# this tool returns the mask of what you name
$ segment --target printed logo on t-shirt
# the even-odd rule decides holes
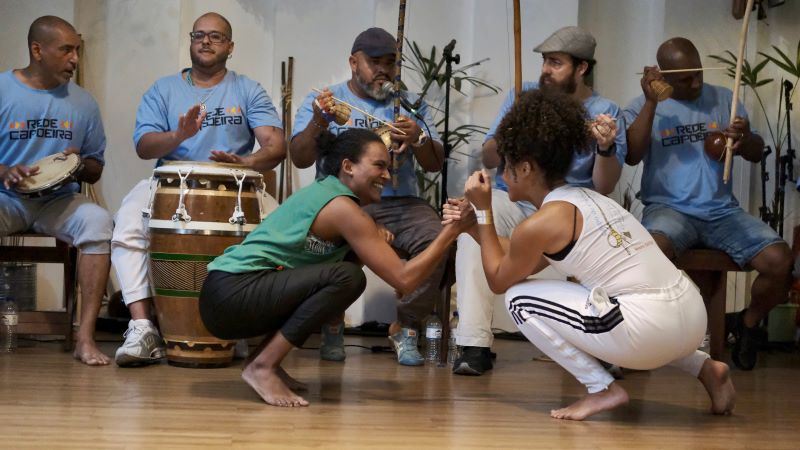
[[[688,143],[702,142],[709,133],[719,130],[719,124],[715,121],[708,124],[701,122],[693,124],[681,125],[660,130],[659,132],[662,142],[662,147],[666,147]]]
[[[335,125],[330,128],[331,132],[337,135],[345,131],[350,128],[357,128],[376,129],[382,126],[383,122],[376,120],[369,120],[365,118],[355,118],[351,117],[346,124],[341,126]],[[331,124],[335,124],[333,121]]]
[[[73,121],[51,118],[43,119],[32,119],[10,122],[8,128],[9,129],[8,136],[10,141],[27,140],[35,138],[72,140],[73,135],[71,129],[73,125]]]
[[[238,106],[234,106],[230,107],[226,107],[208,108],[206,116],[201,128],[229,125],[239,125],[243,124],[242,108]]]

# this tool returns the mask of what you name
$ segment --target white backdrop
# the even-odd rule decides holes
[[[397,0],[293,0],[224,0],[0,0],[0,71],[27,65],[26,35],[29,24],[38,16],[52,13],[72,22],[83,35],[86,49],[82,68],[87,89],[98,99],[108,136],[107,165],[97,190],[105,207],[114,212],[134,182],[150,175],[154,163],[137,159],[131,140],[136,110],[142,94],[156,79],[189,66],[188,33],[197,15],[216,10],[232,22],[235,53],[228,67],[259,81],[278,104],[280,88],[280,62],[291,56],[295,57],[294,108],[312,87],[319,87],[349,78],[347,59],[354,36],[370,26],[381,26],[394,35],[397,25]],[[531,49],[559,27],[579,24],[594,34],[598,41],[595,89],[622,105],[640,93],[637,71],[645,64],[654,64],[656,47],[666,38],[681,35],[694,40],[707,66],[714,63],[704,56],[735,49],[740,23],[730,16],[731,0],[565,0],[559,1],[523,0],[523,78],[538,79],[541,58]],[[485,90],[470,91],[467,97],[453,94],[453,127],[464,122],[490,126],[508,87],[513,85],[512,0],[408,0],[405,36],[428,50],[433,44],[440,48],[455,37],[463,63],[491,57],[474,73],[505,89],[500,95],[491,95]],[[787,1],[783,6],[769,11],[769,24],[752,22],[747,54],[752,61],[758,51],[769,51],[773,44],[793,52],[797,44],[800,21],[800,2]],[[756,167],[738,163],[733,176],[739,200],[754,213],[761,199]],[[449,163],[450,193],[461,193],[464,176],[479,166],[479,158],[456,155]],[[787,239],[796,221],[797,195],[791,188],[787,196]],[[613,197],[617,198],[626,186],[637,192],[636,169],[628,168]],[[745,102],[757,128],[763,128],[763,120],[756,116],[752,96],[745,89]],[[762,93],[774,111],[777,85]],[[730,81],[720,74],[709,74],[706,81],[729,85]],[[314,177],[310,169],[296,172],[303,185]],[[474,142],[465,151],[477,156],[481,142]],[[413,87],[419,87],[407,69],[403,79]],[[796,112],[793,129],[800,131]]]

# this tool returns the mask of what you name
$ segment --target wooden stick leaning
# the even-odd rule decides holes
[[[521,19],[520,0],[514,0],[513,5],[514,13],[514,44],[515,66],[515,94],[517,98],[520,96],[522,89],[522,75],[521,52]]]
[[[396,122],[400,119],[401,94],[401,89],[402,85],[401,81],[402,55],[405,20],[406,0],[399,0],[399,6],[398,23],[396,41],[396,50],[395,57],[396,69],[394,82],[393,117]],[[399,144],[393,140],[391,147],[391,157],[392,161],[391,168],[392,184],[394,189],[398,189],[399,185],[399,179],[398,174],[403,162],[400,156],[394,153],[399,149]]]
[[[733,93],[729,124],[733,123],[737,113],[739,88],[741,80],[744,50],[748,30],[750,14],[753,6],[754,0],[748,0],[739,37],[740,37],[737,57],[737,61],[734,79]],[[725,153],[725,159],[723,177],[723,182],[726,183],[729,181],[732,161],[732,155],[733,137],[728,137],[726,142]]]
[[[388,127],[394,131],[401,134],[406,135],[404,131],[394,126],[390,123],[383,120],[366,111],[344,101],[336,97],[332,96],[333,100],[341,103],[351,108],[352,109],[360,112],[366,116],[379,122]],[[313,91],[322,95],[324,92],[316,88],[312,88]]]
[[[281,202],[293,194],[293,165],[291,161],[290,150],[290,144],[292,133],[292,117],[291,113],[292,107],[293,83],[293,56],[288,57],[287,72],[287,79],[284,105],[286,114],[286,119],[284,122],[284,128],[286,139],[286,158],[284,162],[286,166],[286,185],[285,198],[279,200]]]

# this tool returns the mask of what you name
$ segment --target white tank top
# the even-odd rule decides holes
[[[627,294],[650,288],[669,288],[679,281],[682,274],[661,251],[649,233],[637,219],[613,200],[587,188],[566,185],[555,189],[546,196],[543,202],[563,201],[575,205],[583,216],[583,228],[572,249],[563,260],[558,261],[547,258],[551,265],[564,275],[576,278],[580,284],[589,289],[603,287],[610,297]]]

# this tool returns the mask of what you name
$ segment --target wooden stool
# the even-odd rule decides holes
[[[724,351],[726,337],[725,326],[727,279],[727,272],[733,271],[735,272],[744,271],[723,251],[701,248],[695,248],[686,251],[676,259],[675,264],[678,269],[684,270],[699,288],[707,309],[708,321],[708,328],[710,336],[710,354],[713,359],[720,360]]]
[[[65,336],[64,351],[72,351],[73,343],[73,323],[76,295],[77,248],[57,239],[55,246],[0,246],[0,262],[58,263],[63,265],[64,275],[64,294],[65,311],[20,311],[18,317],[18,334],[43,335],[61,335]],[[30,232],[26,232],[9,236],[25,238],[31,237],[44,238],[52,238],[52,236]]]

